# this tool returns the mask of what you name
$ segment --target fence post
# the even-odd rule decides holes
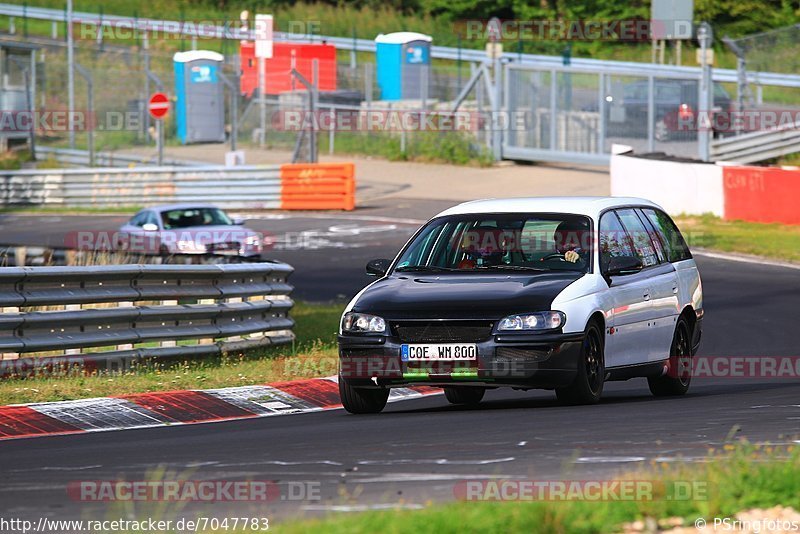
[[[647,140],[648,152],[655,152],[655,140],[654,136],[655,128],[655,83],[654,76],[650,75],[648,78],[648,98],[647,124],[648,138]]]
[[[711,65],[706,56],[708,50],[713,43],[713,31],[711,27],[708,23],[702,22],[698,29],[698,40],[700,40],[702,65],[701,76],[699,87],[698,106],[698,114],[695,126],[697,130],[699,158],[703,161],[710,161],[710,142],[714,131],[710,127],[710,118],[709,113],[712,106],[711,95],[713,94]],[[701,129],[701,119],[706,125]]]

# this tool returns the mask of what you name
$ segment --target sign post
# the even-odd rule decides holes
[[[258,63],[258,78],[260,113],[260,126],[261,130],[260,141],[260,146],[264,148],[266,137],[266,127],[267,119],[265,93],[266,91],[266,59],[271,59],[273,56],[273,19],[272,15],[267,15],[257,14],[255,21],[255,53]]]
[[[163,166],[164,137],[164,130],[163,121],[166,117],[170,109],[170,103],[167,95],[159,92],[152,95],[148,104],[148,110],[151,117],[156,120],[157,132],[158,166]]]

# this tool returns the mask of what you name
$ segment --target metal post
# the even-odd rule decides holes
[[[312,119],[311,124],[311,130],[310,145],[311,155],[310,157],[311,163],[318,163],[318,151],[316,125],[316,110],[318,101],[319,79],[319,62],[316,58],[312,60],[312,84],[310,106],[311,115]]]
[[[712,105],[711,95],[713,94],[711,64],[706,59],[707,52],[713,43],[713,31],[711,27],[708,23],[702,22],[698,29],[698,38],[701,48],[702,67],[699,87],[698,104],[698,116],[696,122],[696,126],[698,138],[698,146],[699,158],[704,161],[710,161],[710,142],[713,131],[710,126],[710,117],[709,115]]]
[[[149,35],[146,30],[143,35],[143,57],[145,76],[144,96],[143,101],[147,101],[150,96],[151,91],[150,86],[150,63],[149,40]],[[143,131],[145,136],[148,136],[149,129],[151,125],[150,114],[144,110],[144,106],[142,106],[143,112]]]
[[[599,115],[598,136],[597,142],[598,146],[597,153],[605,153],[604,147],[606,134],[606,116],[607,118],[606,109],[606,74],[600,71],[599,76],[598,107]]]
[[[492,104],[493,117],[491,122],[493,133],[492,143],[493,147],[493,153],[495,161],[500,161],[502,158],[502,131],[500,127],[501,95],[501,91],[502,75],[500,57],[494,58],[494,84],[493,88],[494,98]]]
[[[653,75],[648,76],[648,96],[647,126],[648,138],[647,140],[648,152],[655,152],[655,137],[654,133],[655,129],[655,80]]]
[[[428,75],[429,69],[424,64],[421,68],[420,93],[421,105],[421,109],[426,110],[427,109],[428,89]]]
[[[335,123],[336,119],[335,110],[332,104],[330,110],[330,118],[331,124],[329,130],[329,155],[334,155],[335,137],[335,132],[336,128]]]
[[[266,86],[266,71],[265,58],[258,58],[258,71],[259,81],[258,86],[260,114],[260,132],[259,145],[262,150],[265,146],[266,138],[266,131],[267,115],[265,94]]]
[[[228,88],[230,92],[231,126],[230,148],[232,152],[237,150],[238,126],[238,110],[239,88],[239,82],[238,69],[236,69],[237,74],[235,82],[223,74],[220,74],[220,77],[223,82]]]
[[[165,119],[156,120],[157,132],[158,158],[158,166],[162,166],[163,162],[164,140],[164,130],[163,123]],[[148,70],[146,74],[153,82],[155,84],[158,91],[163,92],[164,88],[164,85],[160,78],[152,72]]]
[[[75,142],[74,119],[73,113],[75,109],[74,67],[74,45],[73,22],[73,0],[67,0],[66,24],[67,40],[68,96],[68,105],[69,111],[68,118],[69,140],[69,145],[71,149],[75,149]]]
[[[355,70],[357,66],[357,36],[356,29],[357,28],[353,27],[352,32],[352,46],[350,54],[350,68]]]
[[[549,72],[551,76],[550,103],[550,123],[549,127],[550,143],[550,150],[556,150],[558,149],[556,137],[557,135],[557,121],[556,117],[557,113],[557,73],[554,69]]]
[[[87,82],[88,120],[83,121],[87,127],[88,145],[89,159],[88,163],[90,167],[94,167],[95,155],[94,130],[94,124],[91,122],[94,118],[94,101],[93,80],[90,72],[81,65],[76,62],[75,67],[77,72]]]
[[[372,63],[364,63],[364,94],[366,95],[367,103],[367,109],[372,109],[372,97],[373,99],[372,90]]]
[[[461,53],[462,53],[461,49],[462,45],[461,40],[461,35],[460,32],[457,36],[457,83],[458,91],[461,91],[462,77],[462,64]]]

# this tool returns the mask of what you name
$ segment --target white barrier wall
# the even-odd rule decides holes
[[[698,215],[710,212],[719,217],[724,217],[723,167],[714,164],[666,161],[633,157],[615,151],[610,163],[611,189],[611,196],[633,196],[648,199],[660,205],[670,214],[689,214]]]

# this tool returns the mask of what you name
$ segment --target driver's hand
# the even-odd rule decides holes
[[[565,252],[564,258],[567,262],[574,263],[578,262],[580,258],[580,256],[576,251],[572,250]]]

